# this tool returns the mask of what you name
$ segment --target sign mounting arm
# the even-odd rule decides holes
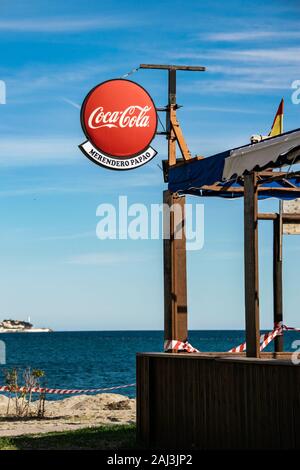
[[[205,71],[206,67],[198,66],[172,65],[146,64],[141,64],[140,69],[151,69],[168,70],[168,105],[166,109],[166,124],[168,143],[168,164],[171,166],[176,164],[176,142],[178,145],[181,153],[184,160],[188,160],[191,159],[191,154],[186,143],[183,133],[177,118],[176,112],[178,108],[176,101],[176,74],[177,70],[186,71]]]

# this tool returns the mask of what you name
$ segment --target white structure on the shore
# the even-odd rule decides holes
[[[9,333],[20,332],[24,333],[43,332],[51,332],[52,330],[48,328],[34,328],[30,321],[27,322],[18,320],[13,320],[9,319],[11,320],[3,320],[0,324],[0,333]],[[30,320],[30,317],[28,317],[28,320]]]

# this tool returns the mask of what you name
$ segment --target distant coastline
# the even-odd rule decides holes
[[[51,332],[53,331],[49,328],[36,328],[29,322],[18,320],[14,320],[8,319],[10,320],[3,320],[0,324],[0,333],[46,333]]]

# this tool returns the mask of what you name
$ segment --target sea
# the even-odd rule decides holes
[[[163,352],[163,331],[81,331],[79,332],[23,333],[0,334],[0,340],[5,342],[6,350],[6,364],[0,365],[0,386],[5,384],[5,371],[14,368],[18,368],[21,376],[23,370],[28,367],[45,371],[43,386],[50,388],[75,389],[102,388],[131,384],[135,382],[135,364],[137,352]],[[203,352],[214,351],[227,351],[245,341],[244,331],[211,331],[189,331],[189,342],[195,347]],[[285,351],[300,349],[300,333],[286,332],[284,337]],[[131,397],[135,397],[136,391],[135,386],[115,391]],[[48,399],[61,399],[60,395],[48,395]],[[272,342],[265,351],[272,351],[274,346]],[[299,340],[298,344],[293,342]]]

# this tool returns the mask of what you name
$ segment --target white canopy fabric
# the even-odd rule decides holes
[[[223,181],[229,180],[234,176],[238,177],[243,175],[247,171],[249,172],[256,169],[258,170],[268,167],[268,165],[273,166],[279,161],[281,156],[286,155],[284,161],[284,165],[288,165],[292,163],[296,155],[292,150],[300,146],[300,129],[268,139],[246,146],[231,150],[230,155],[224,160]]]
[[[191,194],[203,197],[208,196],[232,198],[243,196],[243,191],[231,191],[230,188],[243,188],[242,176],[253,171],[262,171],[266,169],[273,169],[292,165],[300,162],[300,129],[296,129],[289,132],[265,140],[257,143],[244,145],[238,148],[233,148],[212,156],[200,159],[193,159],[189,163],[170,166],[168,170],[168,189],[172,192],[178,192],[182,194]],[[270,181],[264,183],[266,191],[259,193],[259,199],[274,197],[281,199],[291,199],[300,198],[300,176],[292,171],[289,180],[289,184],[294,186],[293,191],[284,191],[287,187],[286,179]],[[219,185],[217,192],[210,186],[215,184]]]

